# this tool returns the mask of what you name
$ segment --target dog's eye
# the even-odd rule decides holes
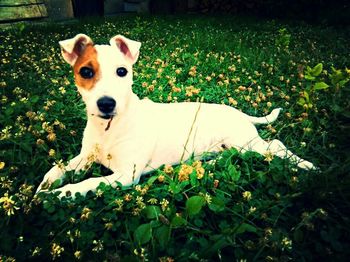
[[[118,76],[122,77],[126,76],[128,72],[126,68],[122,67],[118,67],[120,68],[117,68],[116,72]]]
[[[86,67],[82,67],[79,72],[80,75],[85,79],[90,79],[94,76],[94,72],[92,68]]]

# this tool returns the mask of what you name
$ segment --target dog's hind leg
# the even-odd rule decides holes
[[[301,158],[286,148],[286,146],[280,141],[276,139],[269,142],[264,141],[264,140],[260,138],[261,137],[257,138],[252,141],[245,147],[244,148],[249,150],[254,151],[263,155],[270,154],[277,156],[284,159],[289,159],[290,162],[297,165],[300,168],[308,170],[312,170],[316,169],[316,168],[312,163]]]

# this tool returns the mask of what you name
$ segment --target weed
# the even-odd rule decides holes
[[[0,239],[0,260],[116,260],[139,261],[260,260],[345,260],[349,255],[349,180],[350,160],[347,140],[349,129],[349,73],[348,30],[296,24],[282,24],[277,21],[259,21],[238,17],[146,17],[123,16],[107,20],[83,21],[76,24],[22,27],[18,30],[3,31],[0,36],[1,68],[0,93]],[[122,34],[142,42],[141,54],[134,73],[134,93],[158,102],[202,101],[232,105],[251,115],[264,115],[276,107],[284,108],[284,115],[272,125],[258,127],[260,135],[266,139],[281,138],[290,149],[321,167],[321,173],[305,172],[276,157],[263,156],[250,152],[243,154],[233,149],[224,151],[217,155],[207,154],[202,161],[189,160],[176,166],[166,165],[142,178],[138,186],[114,189],[102,182],[94,194],[90,192],[84,197],[78,195],[75,201],[58,200],[55,194],[34,195],[35,189],[53,164],[61,165],[78,154],[86,119],[84,105],[77,94],[71,69],[61,58],[58,41],[71,37],[78,33],[86,33],[97,43],[105,43],[113,35]],[[69,182],[77,182],[85,177],[106,175],[109,171],[94,163],[86,173],[66,175]]]

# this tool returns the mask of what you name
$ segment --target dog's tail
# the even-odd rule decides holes
[[[254,124],[268,124],[274,122],[277,118],[279,114],[282,109],[283,108],[276,108],[268,115],[263,117],[259,117],[247,116],[249,121]]]

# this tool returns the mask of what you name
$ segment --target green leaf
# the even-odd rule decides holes
[[[148,187],[149,186],[153,185],[153,184],[158,178],[158,176],[153,176],[149,178],[147,182]]]
[[[339,87],[343,87],[346,83],[350,81],[350,79],[343,79],[345,80],[339,81],[338,85]]]
[[[143,224],[141,225],[135,230],[134,235],[134,240],[140,245],[141,245],[145,244],[149,242],[152,236],[151,225],[150,223],[146,223],[148,224]]]
[[[206,201],[205,201],[204,197],[200,196],[191,196],[186,202],[186,209],[187,213],[191,216],[193,216],[199,213],[204,205],[205,205]]]
[[[317,64],[312,70],[312,75],[316,77],[317,76],[319,76],[323,69],[323,64],[321,63]]]
[[[305,103],[306,105],[306,102],[304,98],[299,98],[297,102],[297,104],[303,106]]]
[[[241,175],[239,171],[238,172],[235,166],[230,164],[228,168],[227,167],[230,178],[232,178],[233,181],[238,181],[240,177],[240,175]]]
[[[236,234],[241,234],[247,232],[249,232],[256,233],[257,231],[256,227],[255,227],[251,225],[246,223],[242,223],[242,224],[237,226],[235,230]]]
[[[145,215],[148,219],[153,219],[157,218],[160,213],[161,215],[161,211],[159,206],[149,205],[151,206],[147,206],[143,211]]]
[[[165,225],[163,225],[155,229],[154,230],[154,236],[158,241],[162,249],[164,249],[167,245],[169,240],[170,232],[170,227]]]
[[[305,98],[305,101],[308,102],[310,101],[309,93],[306,91],[304,91],[303,94]]]
[[[315,82],[314,89],[317,90],[321,90],[326,89],[330,86],[324,82],[317,82],[316,84]]]
[[[312,81],[316,79],[314,76],[307,74],[303,77],[305,77],[305,79],[310,80]]]
[[[212,211],[216,212],[220,212],[224,210],[225,208],[225,202],[221,199],[217,197],[213,197],[210,204],[208,204],[208,206]]]
[[[187,223],[187,222],[183,217],[176,215],[175,215],[171,222],[171,226],[177,228],[175,227],[180,227],[186,225]]]

